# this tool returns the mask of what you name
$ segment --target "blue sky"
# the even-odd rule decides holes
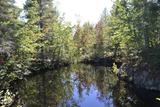
[[[78,21],[81,21],[79,22],[83,23],[87,21],[90,21],[88,22],[95,24],[99,19],[101,14],[105,7],[106,7],[109,12],[111,8],[113,3],[112,2],[111,0],[54,0],[54,1],[56,4],[58,9],[62,16],[63,13],[64,15],[65,21],[68,21],[72,23],[73,24],[74,24]],[[25,3],[25,0],[16,0],[16,5],[17,5],[22,8],[24,3]]]

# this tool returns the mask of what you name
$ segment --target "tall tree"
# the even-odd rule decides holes
[[[98,22],[95,27],[96,33],[96,37],[95,52],[95,56],[100,57],[104,57],[106,49],[105,48],[107,44],[106,42],[105,44],[105,42],[108,37],[106,36],[108,36],[107,31],[108,27],[107,26],[107,19],[108,17],[107,10],[105,7],[104,9],[101,16],[100,20]]]
[[[111,12],[111,15],[109,19],[109,24],[110,30],[109,35],[111,36],[112,42],[111,42],[114,47],[116,48],[118,45],[119,52],[123,58],[134,58],[134,56],[136,56],[141,52],[155,46],[159,44],[157,40],[158,37],[159,39],[159,33],[155,33],[158,32],[159,32],[159,7],[159,3],[152,0],[148,1],[144,0],[133,0],[129,1],[125,0],[116,0],[113,6],[113,8]],[[116,53],[117,51],[113,52]],[[126,56],[128,57],[123,57]]]
[[[22,45],[27,47],[28,48],[27,52],[31,51],[30,53],[38,51],[44,51],[46,47],[45,46],[46,42],[48,43],[49,40],[53,38],[53,26],[55,21],[56,23],[58,15],[54,7],[53,6],[53,1],[51,0],[45,1],[47,0],[27,0],[25,5],[24,8],[27,21],[27,24],[22,29],[23,35],[24,38],[22,38],[22,36],[20,41]],[[43,53],[45,52],[41,52],[41,54]],[[28,32],[28,33],[25,32],[29,31]],[[23,48],[21,49],[26,49],[24,48]],[[29,42],[31,43],[26,43]],[[36,50],[37,49],[39,50]]]
[[[76,31],[74,36],[74,40],[78,49],[78,51],[77,49],[78,53],[82,59],[84,58],[88,58],[93,55],[93,49],[95,42],[95,30],[93,25],[88,22],[85,22],[83,26],[77,25]]]
[[[7,49],[8,51],[13,48],[14,48],[13,45],[14,47],[13,43],[15,42],[14,39],[15,33],[17,28],[17,24],[18,20],[17,20],[19,16],[20,9],[13,4],[15,3],[14,0],[2,0],[4,1],[0,1],[0,11],[1,9],[0,14],[0,49],[2,48],[6,48],[5,50]]]
[[[103,53],[104,49],[104,34],[103,36],[104,31],[103,33],[104,24],[102,20],[100,20],[96,25],[95,30],[96,28],[96,40],[95,49],[95,53],[96,57],[103,57],[104,51]]]
[[[66,56],[67,60],[69,56],[69,55],[64,52],[66,52],[68,53],[70,49],[65,47],[72,45],[72,40],[71,29],[70,25],[64,24],[62,24],[62,23],[59,16],[55,6],[54,7],[53,0],[47,0],[49,1],[43,0],[27,0],[25,6],[24,5],[25,13],[27,21],[26,25],[24,26],[24,30],[22,30],[24,33],[24,38],[21,39],[20,42],[23,46],[26,46],[26,48],[22,48],[23,53],[25,50],[23,49],[27,49],[26,51],[30,53],[35,58],[39,59],[43,62],[45,61],[43,60],[49,61],[53,61],[57,60],[57,61],[61,59],[66,59],[63,57],[63,58],[61,57],[67,55]],[[66,40],[63,39],[66,38]],[[70,44],[69,42],[70,40]]]

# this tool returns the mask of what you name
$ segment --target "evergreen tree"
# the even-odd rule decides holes
[[[81,28],[78,24],[76,30],[74,37],[74,40],[76,44],[78,53],[79,54],[81,58],[79,59],[90,58],[92,55],[93,57],[93,49],[95,42],[95,30],[93,25],[88,22],[84,23],[84,24]]]
[[[104,34],[103,36],[104,31],[103,33],[104,24],[102,20],[100,20],[96,25],[95,30],[96,28],[96,38],[95,51],[95,56],[98,57],[103,57],[104,55]]]
[[[11,49],[15,48],[14,46],[14,42],[15,42],[14,38],[16,31],[18,22],[17,18],[18,20],[20,9],[17,8],[14,4],[14,0],[2,0],[4,1],[0,1],[0,11],[1,9],[0,14],[0,50],[6,50],[12,52],[10,51],[14,51]]]
[[[47,61],[53,61],[53,62],[57,60],[66,59],[61,57],[64,56],[65,56],[66,53],[63,52],[68,52],[67,48],[64,47],[64,44],[68,45],[71,43],[72,45],[72,40],[71,29],[70,25],[63,25],[58,15],[56,8],[53,3],[53,0],[47,0],[49,1],[43,0],[27,0],[25,6],[24,6],[27,22],[24,27],[20,30],[20,33],[22,33],[19,40],[20,45],[22,45],[22,53],[25,52],[24,54],[27,59],[29,58],[32,59],[41,60],[42,62]],[[68,59],[69,56],[67,54],[66,57]],[[64,36],[67,39],[65,40],[64,41]],[[63,45],[63,47],[60,46]],[[26,55],[27,53],[28,55],[28,56]],[[67,43],[65,42],[68,41]]]
[[[25,5],[24,8],[27,21],[26,25],[20,30],[23,36],[19,36],[22,38],[20,39],[19,40],[20,44],[23,46],[22,49],[23,53],[26,49],[26,51],[33,55],[33,53],[39,52],[42,54],[43,53],[44,55],[44,52],[41,52],[39,51],[45,50],[46,52],[45,46],[46,42],[47,44],[49,40],[53,38],[53,26],[55,21],[56,23],[57,19],[57,14],[53,6],[53,1],[51,0],[48,1],[44,0],[27,0]],[[23,48],[24,46],[27,48]]]
[[[121,54],[120,55],[123,59],[127,60],[132,59],[139,57],[140,57],[139,54],[145,52],[146,54],[144,55],[148,57],[143,59],[152,59],[154,58],[149,58],[149,54],[148,56],[149,52],[150,54],[149,50],[152,49],[158,45],[159,45],[158,39],[159,37],[159,11],[159,4],[158,2],[142,0],[133,0],[129,1],[125,0],[116,0],[113,7],[112,12],[111,10],[111,15],[109,19],[109,23],[108,23],[110,31],[109,32],[110,37],[111,35],[112,42],[111,42],[113,47],[115,47],[114,55],[116,56],[117,52]]]

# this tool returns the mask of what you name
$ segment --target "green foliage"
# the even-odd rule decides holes
[[[51,35],[53,35],[50,40],[45,42],[45,47],[47,52],[48,50],[48,54],[49,53],[51,58],[54,58],[54,60],[58,60],[71,61],[73,56],[74,56],[74,44],[72,34],[72,27],[70,25],[66,25],[62,24],[59,22],[58,23],[54,23],[52,27],[53,27],[52,29],[54,30],[53,34]]]
[[[129,1],[125,0],[116,0],[114,3],[112,10],[110,15],[107,15],[105,8],[100,19],[94,27],[94,25],[90,25],[86,23],[83,26],[77,25],[74,37],[74,40],[76,44],[77,50],[77,55],[79,55],[80,59],[99,57],[112,57],[123,62],[128,63],[128,62],[133,63],[138,63],[142,61],[146,62],[154,68],[158,68],[159,64],[159,60],[157,60],[159,54],[158,49],[159,45],[159,33],[160,27],[159,29],[160,9],[159,2],[151,1],[153,0],[149,1],[139,0],[141,1],[133,0]],[[86,27],[89,25],[91,27]]]
[[[114,4],[113,8],[111,12],[111,16],[109,17],[109,21],[108,25],[110,30],[109,31],[108,33],[111,38],[111,43],[113,47],[116,47],[117,45],[119,55],[122,59],[127,60],[134,59],[135,57],[136,59],[140,52],[141,52],[145,49],[150,47],[151,48],[152,48],[159,44],[158,43],[155,39],[159,38],[155,32],[160,32],[158,31],[159,27],[155,25],[159,25],[157,21],[159,16],[159,12],[158,7],[159,9],[158,3],[154,3],[153,1],[148,2],[146,1],[139,1],[133,0],[129,1],[123,0],[116,0]],[[153,9],[155,9],[154,11],[153,13]],[[156,16],[156,20],[155,18]]]
[[[80,25],[77,25],[76,31],[74,35],[74,38],[75,44],[77,48],[77,56],[81,59],[90,58],[90,56],[92,56],[94,52],[93,50],[95,42],[95,30],[93,25],[92,25],[88,22],[86,23],[84,23],[84,24],[81,28]]]
[[[14,82],[25,77],[23,76],[30,74],[32,68],[32,64],[39,61],[43,61],[48,62],[42,66],[54,65],[54,63],[70,63],[74,60],[75,52],[75,48],[72,33],[72,29],[71,25],[63,23],[61,19],[58,15],[56,8],[54,5],[52,0],[45,1],[43,0],[27,0],[24,6],[24,14],[25,20],[19,20],[20,13],[20,9],[14,6],[13,0],[9,0],[7,1],[5,0],[0,2],[0,9],[2,10],[0,13],[0,62],[0,85],[1,85],[0,89],[8,89]]]
[[[97,57],[111,57],[124,62],[133,62],[137,65],[142,61],[150,66],[157,71],[159,70],[160,60],[159,59],[160,54],[159,50],[160,42],[160,5],[159,1],[155,2],[154,0],[129,0],[115,0],[110,16],[107,13],[105,8],[100,19],[95,26],[87,22],[81,27],[79,23],[75,29],[74,36],[73,33],[73,27],[69,24],[64,23],[62,18],[60,17],[55,5],[52,0],[26,0],[24,7],[24,13],[25,21],[19,20],[21,10],[14,5],[14,0],[2,0],[0,3],[0,65],[0,89],[7,89],[12,82],[18,79],[22,79],[24,75],[29,74],[33,64],[37,62],[42,62],[43,66],[53,65],[53,64],[66,62],[71,63],[75,61],[75,60],[80,61],[84,59],[96,58]],[[117,67],[114,63],[113,68],[114,73],[118,73]]]
[[[19,30],[17,40],[19,44],[19,48],[18,53],[21,54],[22,58],[26,59],[27,61],[36,60],[49,60],[53,62],[56,61],[62,61],[60,60],[68,61],[72,61],[70,60],[72,57],[74,52],[71,52],[74,47],[72,35],[72,30],[71,26],[66,24],[62,24],[55,6],[54,5],[52,0],[46,1],[41,1],[36,0],[32,1],[33,0],[27,0],[25,6],[24,5],[25,14],[27,19],[27,23]]]

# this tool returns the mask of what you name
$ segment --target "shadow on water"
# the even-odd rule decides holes
[[[27,80],[22,82],[19,86],[19,94],[16,107],[21,104],[24,107],[152,107],[154,106],[148,106],[148,102],[150,102],[150,104],[155,104],[153,100],[148,101],[144,99],[147,95],[146,96],[147,93],[138,92],[137,90],[133,89],[133,88],[122,81],[118,81],[118,80],[117,76],[113,74],[111,68],[103,67],[97,67],[86,65],[81,65],[74,65],[57,70],[52,71],[48,71],[45,73],[34,76]],[[155,105],[154,107],[159,107],[160,105]],[[141,93],[142,95],[144,98],[141,97]],[[144,90],[140,90],[142,91],[144,92]]]

